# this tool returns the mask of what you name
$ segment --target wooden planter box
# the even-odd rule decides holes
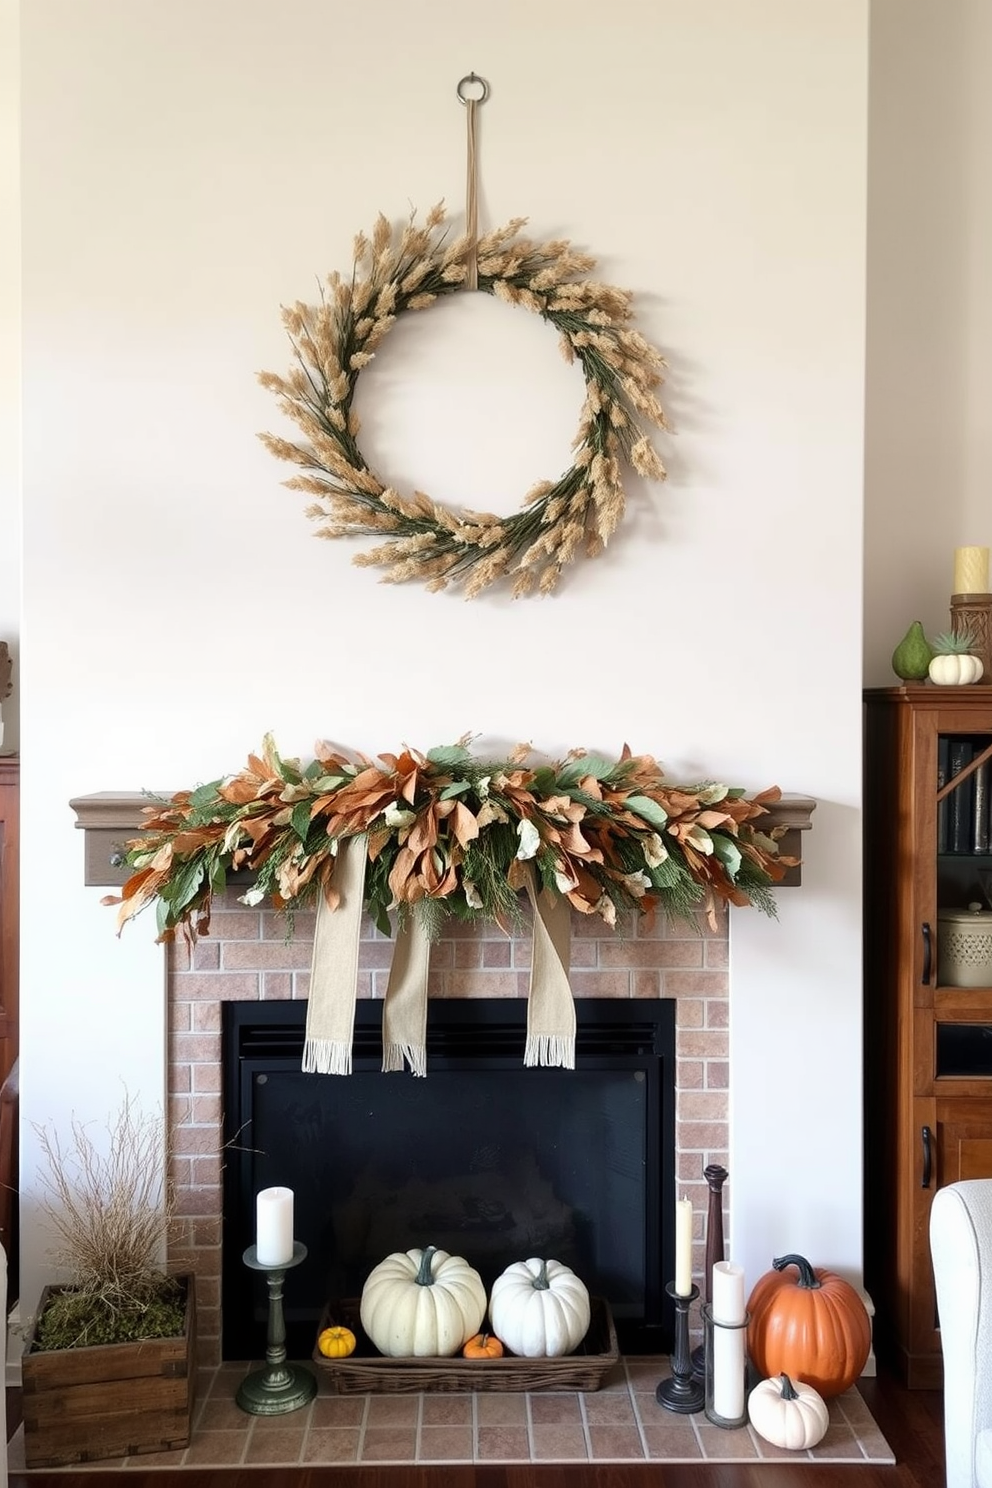
[[[61,1350],[33,1351],[33,1331],[22,1359],[22,1400],[26,1467],[33,1468],[56,1466],[184,1447],[189,1444],[195,1384],[195,1297],[194,1276],[182,1277],[187,1289],[186,1332],[180,1337]],[[51,1289],[44,1289],[37,1314],[42,1313]]]

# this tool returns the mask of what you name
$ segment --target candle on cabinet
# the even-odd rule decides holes
[[[728,1260],[714,1264],[712,1272],[713,1364],[713,1410],[725,1420],[737,1420],[744,1414],[745,1384],[745,1316],[743,1267]]]
[[[692,1289],[692,1205],[690,1199],[684,1196],[676,1204],[675,1247],[675,1272],[674,1285],[676,1294],[680,1296],[688,1296]]]
[[[288,1264],[292,1260],[294,1249],[293,1224],[293,1192],[290,1188],[276,1186],[259,1191],[256,1200],[256,1253],[258,1262],[263,1265],[276,1266]]]
[[[955,548],[953,594],[983,594],[988,592],[989,578],[989,547],[967,546]]]

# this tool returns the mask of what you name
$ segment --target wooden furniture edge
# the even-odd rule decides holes
[[[72,798],[69,803],[76,817],[75,826],[84,832],[84,885],[110,887],[123,885],[130,872],[119,860],[128,841],[140,835],[143,823],[143,808],[168,799],[172,792],[137,792],[104,791]],[[767,816],[758,823],[764,830],[783,826],[786,830],[779,843],[781,854],[801,858],[801,833],[810,830],[812,814],[817,804],[813,798],[797,795],[783,795],[780,800],[767,806]],[[801,882],[801,864],[787,871],[779,886],[798,886]]]

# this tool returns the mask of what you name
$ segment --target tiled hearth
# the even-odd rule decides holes
[[[266,1418],[247,1416],[233,1399],[247,1366],[230,1364],[200,1374],[191,1443],[186,1449],[93,1463],[89,1467],[124,1469],[400,1464],[624,1462],[791,1461],[892,1464],[895,1458],[856,1388],[830,1403],[830,1426],[820,1445],[807,1451],[784,1451],[762,1440],[749,1426],[729,1431],[708,1422],[703,1412],[682,1416],[663,1409],[654,1398],[657,1382],[668,1374],[667,1360],[640,1358],[621,1361],[596,1392],[560,1392],[394,1395],[335,1395],[322,1376],[316,1400],[292,1414]],[[19,1471],[23,1464],[23,1440],[19,1432],[10,1446],[10,1470]]]
[[[172,1267],[196,1272],[199,1358],[204,1367],[220,1364],[221,1308],[221,1001],[306,999],[308,992],[313,916],[297,915],[291,939],[283,918],[271,912],[243,907],[231,892],[214,904],[210,936],[197,943],[190,961],[181,943],[169,951],[170,1107],[175,1153],[173,1172],[178,1200],[178,1221],[169,1247]],[[660,917],[650,930],[640,921],[623,934],[613,932],[599,920],[574,914],[571,983],[576,997],[676,998],[676,1175],[679,1188],[692,1198],[695,1212],[695,1279],[702,1280],[704,1220],[709,1194],[702,1172],[708,1163],[727,1163],[728,1138],[728,942],[725,916],[717,932],[672,928]],[[432,948],[429,991],[433,998],[525,997],[528,989],[530,938],[508,938],[497,929],[456,926]],[[360,997],[383,997],[393,945],[368,923],[363,927],[359,979]],[[732,1202],[732,1173],[726,1198]]]

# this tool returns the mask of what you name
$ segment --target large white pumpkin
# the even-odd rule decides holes
[[[486,1292],[480,1275],[464,1259],[432,1246],[389,1255],[371,1271],[363,1289],[360,1306],[361,1323],[371,1342],[388,1357],[446,1357],[456,1354],[480,1328],[486,1309]]]
[[[533,1258],[511,1264],[494,1282],[489,1303],[491,1329],[513,1353],[525,1357],[558,1357],[573,1351],[585,1336],[590,1324],[590,1302],[587,1287],[572,1270],[558,1261]]]

